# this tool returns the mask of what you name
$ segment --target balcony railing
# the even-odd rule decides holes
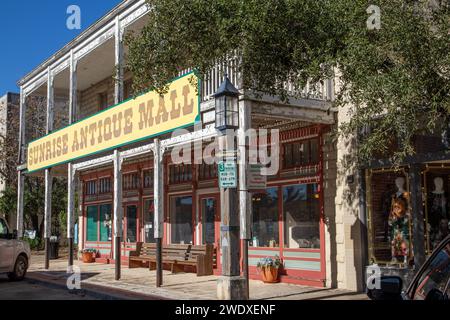
[[[241,88],[241,74],[235,70],[238,62],[238,57],[227,60],[230,62],[224,64],[218,63],[213,67],[209,73],[205,75],[201,94],[203,103],[210,100],[219,87],[223,80],[223,75],[227,74],[232,83],[239,89]],[[299,88],[294,84],[289,82],[284,85],[288,95],[307,99],[326,100],[331,100],[333,95],[332,90],[332,80],[327,80],[315,84],[309,83],[303,88]],[[192,69],[186,69],[179,73],[180,77],[192,71]]]

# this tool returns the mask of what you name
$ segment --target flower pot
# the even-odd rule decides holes
[[[263,282],[266,283],[277,283],[279,282],[278,275],[278,268],[266,267],[267,268],[262,268],[261,273]]]
[[[83,263],[93,263],[95,262],[95,258],[94,253],[88,252],[86,253],[82,253],[82,259]]]

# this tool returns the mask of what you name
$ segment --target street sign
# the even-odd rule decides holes
[[[220,188],[237,188],[237,166],[235,161],[224,161],[218,163],[219,180]]]
[[[262,171],[263,165],[261,164],[249,164],[248,167],[248,190],[251,191],[265,191],[267,187],[267,176],[263,175],[262,176]]]

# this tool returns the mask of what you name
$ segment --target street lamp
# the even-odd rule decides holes
[[[218,89],[214,96],[215,100],[216,122],[216,129],[222,132],[226,131],[228,129],[238,129],[239,125],[239,113],[238,109],[239,97],[240,93],[230,81],[227,75],[225,75],[225,79]]]
[[[215,103],[216,122],[215,126],[219,133],[220,159],[226,158],[226,161],[220,161],[218,170],[219,176],[221,217],[220,240],[222,263],[222,275],[218,280],[218,286],[217,291],[219,300],[242,300],[247,299],[246,290],[246,282],[244,278],[240,277],[240,246],[239,209],[238,202],[236,152],[235,145],[234,133],[230,136],[231,131],[239,128],[239,92],[234,86],[226,75],[224,81],[220,86],[214,95]]]

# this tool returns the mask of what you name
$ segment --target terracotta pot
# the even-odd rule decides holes
[[[93,253],[86,252],[88,253],[82,253],[82,259],[83,263],[94,263],[95,261],[95,257]]]
[[[262,279],[264,283],[277,283],[279,282],[278,275],[278,268],[266,267],[261,270]]]

